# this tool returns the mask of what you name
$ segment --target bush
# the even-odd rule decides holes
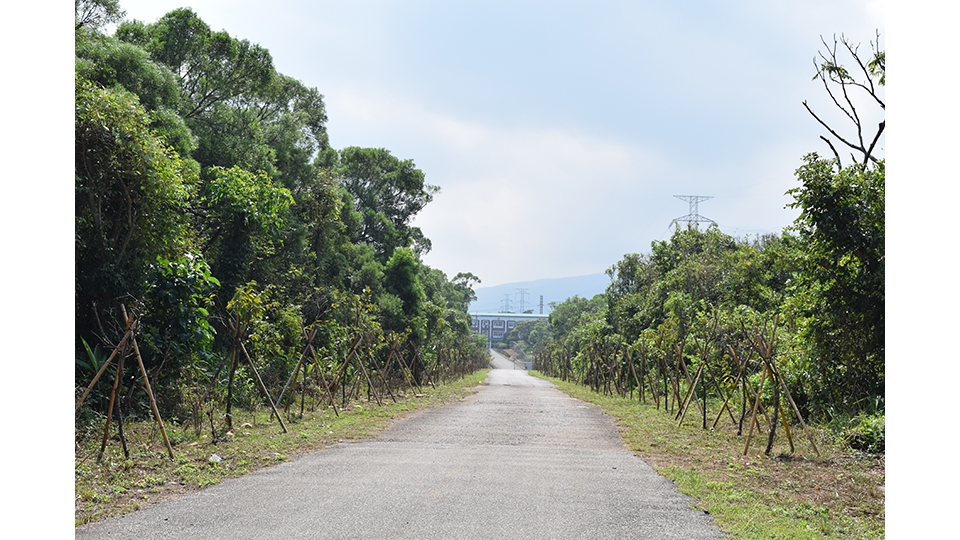
[[[881,454],[885,452],[885,414],[880,413],[871,415],[863,414],[854,417],[845,431],[843,436],[845,444],[853,449],[870,453]]]

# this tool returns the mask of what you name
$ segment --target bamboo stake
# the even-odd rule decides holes
[[[372,380],[367,371],[361,358],[357,354],[357,361],[360,366],[363,375],[366,379],[368,384],[368,389],[371,390],[378,404],[378,405],[382,406],[383,404],[378,393],[375,388]]]
[[[801,425],[818,457],[821,455],[809,430],[804,420],[787,387],[781,375],[777,371],[776,375],[783,386],[784,391]]]
[[[718,380],[709,364],[707,364],[707,371],[715,388],[719,394],[725,398],[723,405],[722,405],[718,414],[718,420],[722,413],[726,409],[733,425],[737,423],[733,416],[732,412],[729,408],[727,403],[729,398],[727,394],[719,383]],[[716,427],[717,421],[715,421],[713,425],[714,429]]]
[[[693,382],[688,390],[687,396],[685,398],[680,412],[678,415],[679,419],[677,425],[680,426],[684,418],[690,402],[691,398],[694,394],[700,378],[704,370],[701,364],[696,373]]]
[[[780,387],[784,390],[795,414],[800,422],[813,448],[819,457],[821,455],[809,430],[801,414],[790,393],[785,381],[780,373],[772,367],[773,362],[772,358],[772,354],[763,360],[771,363],[771,375],[774,379],[775,384],[779,383]],[[756,343],[758,349],[762,347],[768,350],[768,354],[772,349],[778,325],[779,314],[775,314],[773,324],[773,328],[771,338],[769,343],[769,347],[763,347],[762,343]],[[756,336],[756,330],[755,329],[755,340],[760,341]]]
[[[240,341],[241,350],[246,358],[254,374],[260,388],[264,395],[267,399],[273,412],[280,424],[284,433],[287,433],[287,429],[272,399],[255,366],[242,341]]]
[[[282,403],[285,393],[298,373],[305,359],[305,356],[309,348],[316,333],[317,329],[313,328],[309,337],[306,334],[305,330],[301,328],[302,337],[306,338],[307,342],[290,377],[289,377],[277,399],[277,403]]]
[[[133,328],[128,326],[124,335],[111,354],[101,367],[91,382],[78,400],[75,407],[75,413],[81,407],[96,383],[112,362],[121,346],[125,347],[133,332]]]
[[[791,454],[795,452],[794,442],[792,437],[791,432],[783,407],[779,407],[780,416],[782,420],[789,443],[790,449]]]
[[[384,369],[376,369],[375,371],[383,385],[389,396],[390,396],[394,403],[397,403],[397,400],[392,391],[388,383],[383,374]],[[375,362],[375,359],[370,351],[368,347],[368,354],[371,361]]]
[[[738,385],[743,375],[743,367],[735,351],[731,345],[728,345],[728,348],[731,352],[732,356],[737,364],[738,368],[737,378],[735,378],[734,389]],[[733,419],[732,412],[730,412],[728,405],[729,400],[733,393],[729,394],[725,394],[724,402],[713,424],[715,429],[723,412],[723,408],[726,407],[731,416],[732,422],[736,425],[737,421]]]
[[[759,390],[757,391],[755,404],[752,410],[752,416],[750,424],[750,430],[746,441],[746,445],[744,451],[744,455],[747,455],[754,429],[754,424],[756,421],[756,413],[759,406],[763,388],[766,378],[768,367],[764,364],[764,370],[761,378]]]
[[[688,384],[693,385],[690,374],[689,374],[682,356],[682,350],[679,345],[680,344],[675,343],[674,346],[678,356],[678,364],[682,369]],[[693,401],[697,406],[699,411],[702,413],[706,412],[701,406],[699,401],[695,400]],[[679,379],[678,381],[678,398],[679,396]],[[679,378],[679,372],[678,374],[678,380]]]
[[[644,402],[643,387],[637,375],[636,370],[634,364],[632,360],[632,354],[628,351],[627,353],[629,366],[638,390],[638,401],[642,403]],[[643,368],[641,366],[641,372],[643,372]],[[642,357],[641,358],[641,362],[643,362]]]
[[[419,354],[419,346],[415,343],[413,343],[413,356],[411,359],[411,375],[413,375],[413,366],[415,366],[417,361],[423,359]],[[423,375],[425,379],[424,384],[428,385],[434,388],[437,386],[436,381],[432,377],[428,370],[424,368]],[[417,384],[418,388],[420,388],[422,394],[422,384]]]
[[[96,461],[99,463],[101,461],[107,441],[118,388],[121,377],[123,358],[126,353],[126,345],[124,341],[124,351],[117,363],[117,370],[111,392],[101,445]]]
[[[323,368],[321,365],[314,348],[310,345],[308,345],[311,355],[314,360],[315,369],[319,372],[320,378],[323,383],[329,397],[331,406],[334,410],[335,416],[339,416],[336,405],[335,398],[332,393],[332,391],[323,373]]]
[[[174,459],[174,455],[171,444],[164,427],[154,394],[148,378],[148,375],[141,357],[136,339],[134,338],[132,342],[134,350],[144,381],[154,416],[161,432],[161,434],[167,448],[170,459]]]
[[[748,382],[745,372],[747,368],[748,361],[746,358],[743,363],[744,374],[743,375],[742,380],[744,388],[744,399],[753,399],[755,395],[759,398],[759,394],[755,394],[752,386]],[[765,408],[762,403],[760,403],[759,410],[763,416],[765,423],[769,423],[769,417],[766,413]],[[757,429],[760,430],[759,422],[760,421],[756,420]]]
[[[391,351],[401,367],[401,372],[406,380],[412,393],[417,394],[418,392],[414,387],[415,380],[414,382],[411,370],[408,375],[409,369],[403,359],[401,352],[392,346]],[[419,393],[423,393],[421,389]],[[396,341],[394,345],[398,344]]]
[[[341,391],[342,397],[341,409],[345,406],[346,400],[346,385],[344,380],[346,372],[349,362],[349,357],[345,358],[336,375],[335,380],[339,385]]]

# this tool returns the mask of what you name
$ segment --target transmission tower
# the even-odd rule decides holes
[[[702,222],[706,222],[716,225],[716,222],[699,214],[698,211],[698,206],[699,202],[714,198],[711,196],[673,195],[677,198],[689,202],[689,213],[684,216],[676,218],[671,221],[671,226],[678,222],[694,223],[698,225]]]
[[[502,302],[502,307],[500,313],[511,313],[511,303],[510,294],[506,293]]]
[[[518,293],[520,297],[520,313],[525,313],[525,296],[529,290],[528,288],[517,288]]]

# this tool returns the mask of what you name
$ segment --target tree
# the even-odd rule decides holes
[[[120,21],[125,16],[125,12],[119,7],[119,0],[75,0],[75,30],[87,29],[96,30],[107,24]]]
[[[822,414],[830,407],[853,414],[884,395],[885,337],[885,224],[885,168],[882,159],[871,169],[860,164],[833,171],[834,162],[811,154],[804,158],[805,164],[796,172],[803,185],[790,191],[795,200],[791,207],[802,209],[795,225],[805,246],[793,287],[794,296],[788,303],[799,322],[801,336],[807,341],[812,375],[809,391],[812,395],[817,412]]]
[[[452,305],[465,312],[469,309],[469,305],[478,299],[474,291],[474,284],[481,284],[480,278],[469,272],[460,272],[450,281],[455,292],[449,300]]]
[[[802,185],[789,191],[795,200],[790,206],[802,210],[794,225],[803,244],[797,273],[791,287],[793,294],[786,304],[804,344],[801,353],[809,364],[806,371],[813,412],[824,416],[830,411],[854,414],[881,401],[884,395],[885,215],[885,160],[873,155],[886,123],[881,120],[872,138],[865,136],[864,112],[856,105],[855,92],[882,111],[886,108],[880,92],[885,83],[885,53],[880,47],[878,33],[868,58],[861,58],[858,46],[843,36],[839,40],[855,65],[851,70],[840,62],[837,38],[819,55],[815,80],[820,80],[830,98],[855,127],[855,137],[843,137],[804,102],[808,111],[835,138],[861,155],[851,155],[853,163],[843,167],[838,151],[827,137],[820,136],[830,146],[835,158],[828,161],[813,153],[806,156],[796,174]]]
[[[430,251],[430,243],[419,228],[410,225],[415,215],[429,203],[440,188],[425,183],[423,172],[416,168],[412,160],[401,160],[393,156],[385,149],[349,147],[340,151],[340,161],[337,171],[337,177],[353,198],[353,205],[361,215],[361,221],[351,235],[354,241],[372,244],[382,256],[388,258],[397,247],[411,247],[420,254]]]
[[[76,70],[77,76],[93,81],[106,88],[121,88],[137,96],[140,103],[150,114],[150,128],[183,158],[189,158],[198,145],[195,138],[178,112],[180,105],[180,94],[177,78],[169,68],[152,60],[147,52],[137,45],[123,42],[111,37],[92,35],[76,41]]]
[[[169,12],[155,23],[148,25],[138,21],[125,22],[119,25],[115,34],[118,40],[143,48],[154,61],[167,67],[175,76],[179,89],[179,114],[199,143],[193,155],[203,168],[218,166],[228,168],[238,165],[250,171],[261,170],[275,178],[280,176],[276,167],[277,155],[268,142],[265,126],[276,119],[268,115],[276,112],[275,101],[286,105],[290,100],[290,81],[277,74],[273,66],[272,58],[267,50],[246,40],[235,39],[225,32],[215,32],[190,9],[184,8]],[[320,101],[320,131],[326,118]],[[316,130],[315,120],[309,128]],[[315,95],[306,98],[316,100]]]
[[[281,232],[284,228],[293,199],[287,189],[277,185],[264,173],[255,173],[236,167],[228,169],[216,167],[211,169],[211,177],[203,186],[202,207],[197,223],[203,237],[204,252],[210,261],[214,274],[222,283],[221,298],[232,297],[237,287],[249,281],[251,268],[256,260],[272,253],[276,245],[282,242]]]
[[[194,369],[210,361],[212,357],[212,348],[215,332],[209,321],[213,290],[220,284],[211,274],[208,265],[201,257],[188,253],[171,261],[159,255],[152,269],[145,297],[145,317],[143,346],[148,369],[156,366],[159,376],[154,381],[154,385],[162,385],[168,381],[175,381],[180,377],[182,368]]]
[[[81,337],[99,333],[107,313],[118,310],[121,297],[142,298],[152,266],[159,256],[175,259],[189,248],[189,222],[185,211],[198,180],[197,164],[182,160],[149,130],[149,116],[133,95],[121,89],[105,89],[77,75],[75,97],[75,263],[77,336]]]
[[[817,70],[813,80],[820,80],[832,101],[853,124],[856,132],[855,137],[843,136],[812,110],[805,100],[803,104],[809,113],[836,139],[851,149],[859,153],[860,157],[851,154],[852,161],[865,166],[871,163],[876,164],[879,160],[874,154],[876,146],[885,128],[885,121],[881,120],[871,139],[862,112],[858,112],[854,92],[865,94],[868,103],[872,103],[885,110],[885,104],[880,94],[881,87],[885,86],[885,51],[880,49],[880,37],[878,32],[876,42],[871,42],[871,53],[868,59],[860,58],[859,46],[842,35],[839,41],[857,66],[852,70],[842,65],[838,56],[838,41],[835,36],[831,46],[821,37],[825,50],[819,53],[819,59],[814,58],[814,64]],[[842,167],[839,153],[829,138],[821,135],[821,139],[825,141],[831,149],[837,161],[838,168]],[[863,77],[853,76],[852,71]]]
[[[183,99],[182,115],[187,119],[201,116],[215,105],[246,96],[257,95],[269,85],[274,72],[272,58],[267,50],[248,41],[235,39],[225,32],[214,32],[190,8],[181,8],[168,13],[151,26],[137,21],[121,23],[115,35],[121,40],[140,45],[150,53],[151,57],[169,67],[179,78]]]

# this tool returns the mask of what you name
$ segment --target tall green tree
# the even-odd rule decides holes
[[[122,23],[117,29],[116,36],[123,41],[134,43],[146,49],[154,59],[169,67],[179,78],[183,99],[182,115],[188,119],[201,116],[216,104],[260,93],[269,85],[274,72],[272,58],[267,50],[248,41],[235,39],[225,32],[215,32],[189,8],[181,8],[168,13],[151,25],[136,21]]]
[[[801,186],[788,191],[795,198],[791,206],[802,211],[794,225],[804,246],[790,305],[796,317],[808,367],[805,371],[815,414],[826,415],[835,412],[851,415],[883,404],[884,389],[885,337],[885,162],[879,155],[878,144],[886,126],[882,119],[874,131],[863,120],[871,111],[865,107],[876,107],[882,117],[885,106],[882,91],[885,85],[885,51],[880,47],[879,32],[867,55],[860,52],[860,45],[842,36],[824,47],[815,63],[817,70],[814,80],[820,81],[831,100],[853,127],[853,131],[829,125],[804,102],[806,109],[832,137],[821,137],[831,148],[835,159],[822,159],[815,152],[806,156],[796,174]],[[845,166],[831,139],[838,141],[851,150],[851,163]],[[844,51],[849,59],[845,64],[840,57]],[[857,93],[866,99],[858,102],[854,97]]]
[[[75,0],[75,30],[79,31],[82,29],[95,31],[107,24],[120,21],[125,16],[125,12],[120,8],[119,0]]]
[[[416,168],[412,160],[401,160],[395,157],[386,149],[349,147],[340,152],[337,176],[352,197],[354,206],[361,216],[361,220],[351,234],[353,241],[373,245],[383,258],[388,258],[397,247],[412,247],[418,254],[428,252],[431,245],[420,229],[411,225],[413,219],[433,198],[440,188],[426,183],[423,172]]]
[[[811,378],[808,384],[818,413],[824,414],[831,407],[846,413],[855,413],[884,396],[885,346],[885,168],[882,159],[875,168],[855,165],[835,170],[835,160],[825,160],[812,153],[804,158],[804,164],[796,173],[803,185],[790,191],[796,201],[791,205],[802,210],[795,224],[805,247],[793,288],[794,296],[790,303],[799,322],[800,334],[808,345]]]
[[[148,276],[157,257],[176,258],[189,248],[191,237],[186,211],[198,182],[196,163],[184,161],[149,129],[150,118],[135,96],[121,89],[106,89],[77,76],[75,95],[75,263],[77,336],[89,338],[118,317],[108,315],[116,312],[123,298],[136,300],[142,297],[148,282]]]
[[[76,41],[76,76],[93,81],[106,88],[121,88],[137,96],[140,103],[150,114],[150,128],[183,158],[189,158],[197,146],[196,139],[179,113],[180,93],[177,78],[169,68],[151,59],[148,53],[139,46],[91,32],[79,37]]]
[[[221,298],[232,298],[234,291],[251,278],[251,268],[256,260],[272,254],[283,241],[282,235],[293,199],[287,189],[277,185],[264,173],[254,173],[238,167],[227,169],[216,167],[211,169],[211,178],[204,183],[202,194],[202,206],[196,223],[202,235],[204,249],[214,274],[222,282]]]

